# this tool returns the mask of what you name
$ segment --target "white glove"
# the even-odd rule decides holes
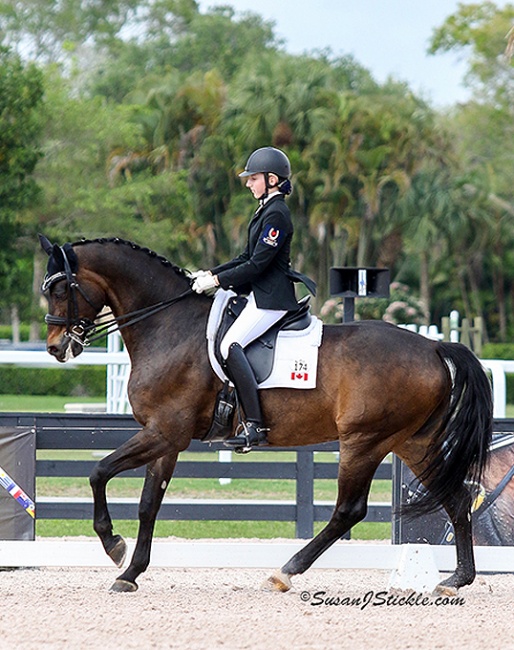
[[[203,270],[199,270],[188,274],[189,276],[192,280],[196,280],[198,277],[206,275],[210,275],[210,272],[208,271]]]
[[[192,290],[200,294],[210,289],[215,289],[218,285],[214,275],[207,273],[204,275],[198,276],[194,281],[192,286]]]

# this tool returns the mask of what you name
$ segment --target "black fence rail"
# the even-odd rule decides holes
[[[334,504],[314,501],[314,481],[318,479],[337,479],[337,462],[317,461],[315,452],[338,452],[338,444],[334,442],[302,447],[266,448],[266,452],[295,452],[295,460],[279,461],[243,461],[219,462],[216,457],[211,460],[179,460],[173,478],[288,479],[296,482],[296,499],[292,501],[174,499],[172,494],[165,499],[159,513],[159,519],[180,520],[206,520],[295,521],[297,538],[312,538],[315,522],[328,521],[332,513]],[[34,430],[37,450],[76,450],[107,451],[117,448],[140,428],[131,415],[73,414],[5,414],[0,414],[0,426]],[[36,514],[38,519],[92,519],[93,509],[91,499],[40,498],[36,497]],[[36,460],[36,477],[88,477],[95,463],[95,460]],[[138,515],[138,504],[136,499],[111,499],[109,506],[114,519],[136,519]],[[370,503],[365,522],[391,522],[391,505],[387,503]],[[220,444],[208,445],[194,440],[186,452],[216,452],[226,449]],[[392,480],[391,463],[384,462],[378,469],[374,478]],[[127,477],[144,477],[144,467],[120,474]],[[251,453],[257,458],[260,450]]]

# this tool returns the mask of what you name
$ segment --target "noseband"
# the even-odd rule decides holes
[[[98,314],[101,308],[95,305],[80,286],[76,279],[76,275],[72,271],[71,266],[64,247],[60,247],[63,256],[64,264],[64,270],[56,273],[50,276],[46,275],[43,281],[41,289],[43,293],[50,289],[54,284],[62,280],[66,280],[68,290],[67,295],[67,313],[66,317],[57,316],[47,313],[44,318],[46,325],[66,326],[65,335],[83,347],[90,344],[86,339],[87,333],[95,329],[94,323],[90,319],[79,317],[78,302],[77,298],[79,293],[95,310]]]
[[[98,315],[104,305],[96,306],[79,284],[73,272],[64,247],[60,247],[64,261],[64,270],[51,275],[46,275],[43,281],[41,289],[43,293],[50,289],[54,284],[62,280],[66,280],[68,290],[67,299],[67,313],[66,317],[57,316],[47,313],[44,319],[46,324],[66,327],[65,335],[83,347],[87,346],[111,333],[132,325],[152,315],[194,293],[191,287],[178,296],[114,318],[111,310],[105,315],[113,317],[98,325],[89,319],[79,316],[77,295],[80,294]]]

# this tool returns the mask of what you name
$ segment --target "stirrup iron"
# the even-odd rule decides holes
[[[256,447],[261,447],[268,446],[267,434],[270,429],[260,426],[257,423],[251,422],[242,422],[239,428],[237,435],[224,441],[225,446],[232,448],[237,453],[247,453]]]

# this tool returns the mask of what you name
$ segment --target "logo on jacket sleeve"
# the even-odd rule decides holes
[[[266,230],[262,238],[262,242],[267,245],[274,247],[278,245],[280,234],[280,230],[270,225]]]

